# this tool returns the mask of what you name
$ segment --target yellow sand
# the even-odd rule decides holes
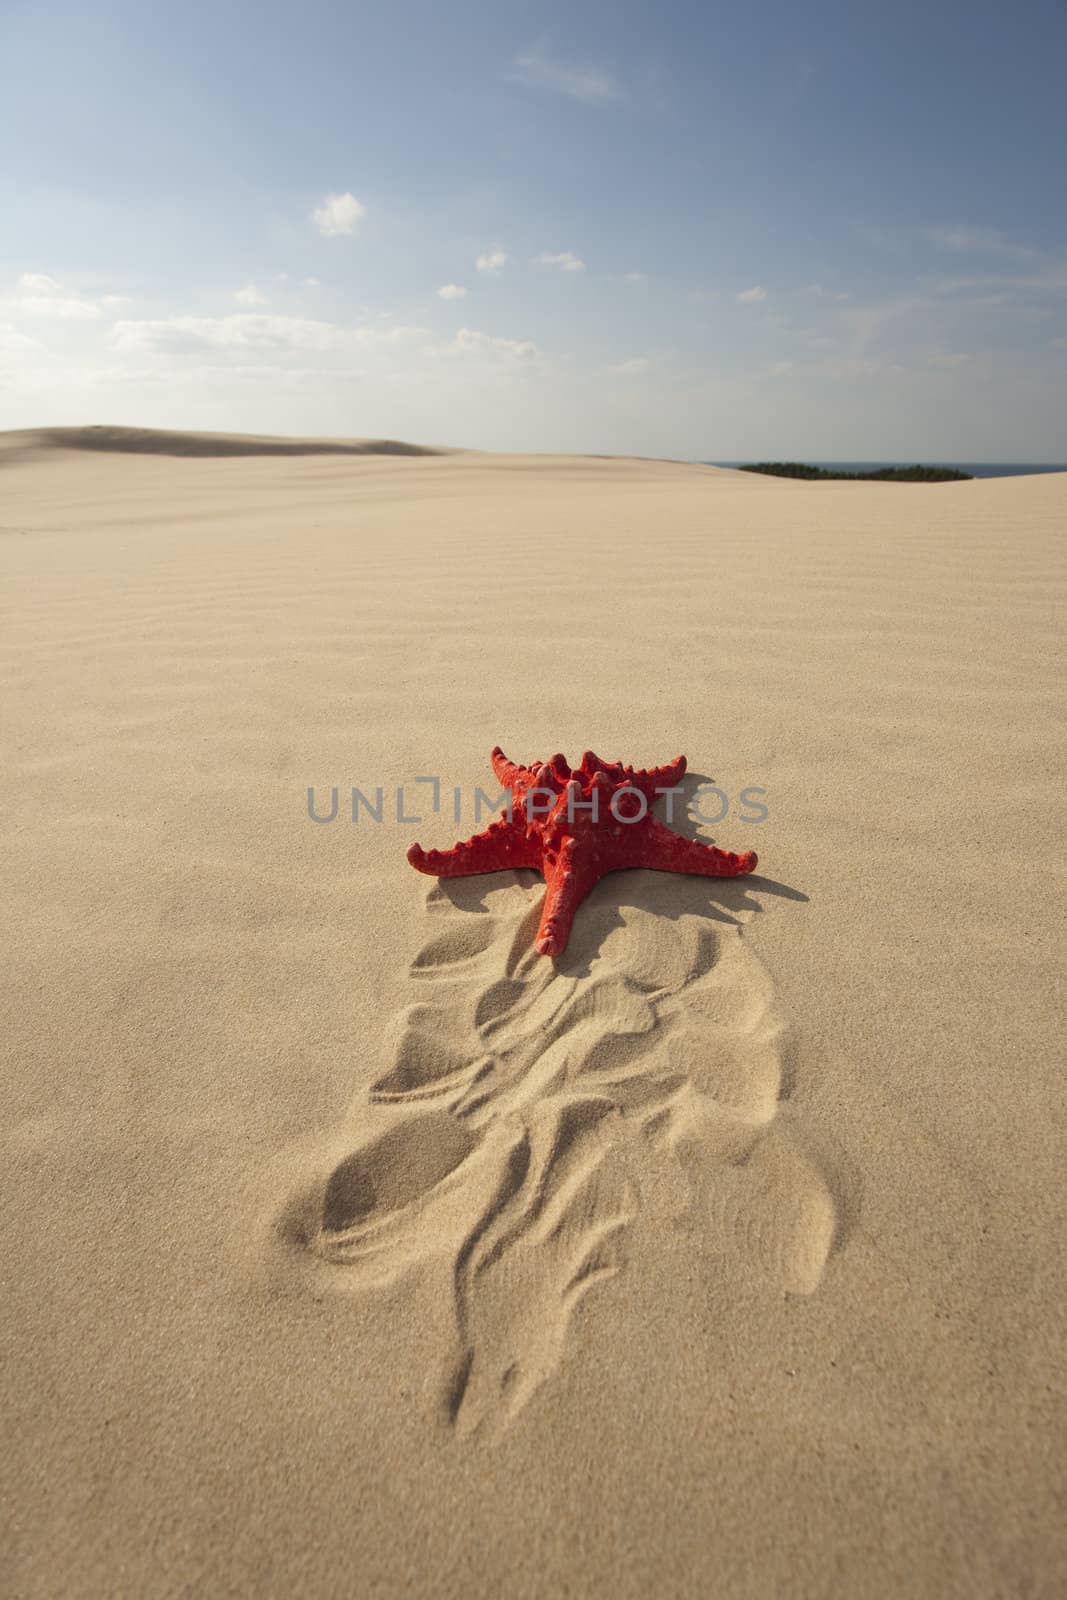
[[[802,484],[674,463],[465,453],[256,455],[262,441],[164,440],[68,430],[0,438],[3,732],[2,1350],[4,1370],[2,1593],[21,1597],[90,1596],[1046,1596],[1063,1591],[1063,1357],[1063,614],[1067,475],[940,485]],[[593,750],[646,766],[682,753],[732,804],[703,837],[760,854],[759,876],[742,883],[627,873],[599,885],[558,964],[530,954],[540,880],[508,874],[441,888],[406,865],[407,844],[444,845],[474,830],[473,798],[497,741],[516,761]],[[383,792],[383,823],[350,820],[351,787]],[[744,788],[765,789],[766,821],[745,822]],[[309,821],[307,787],[324,813],[338,786],[338,820]]]

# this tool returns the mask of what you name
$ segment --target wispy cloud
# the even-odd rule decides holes
[[[247,306],[262,306],[268,304],[268,297],[253,283],[249,283],[234,292],[233,298],[238,303]]]
[[[493,250],[485,252],[476,259],[475,266],[478,271],[485,273],[494,274],[498,273],[508,260],[507,253],[500,249],[494,248]]]
[[[536,258],[537,262],[541,264],[555,267],[564,272],[579,272],[585,270],[585,262],[570,251],[558,252],[554,253],[546,251],[539,254]]]
[[[960,224],[930,227],[923,230],[927,238],[940,249],[953,252],[980,255],[993,255],[1023,260],[1034,259],[1040,252],[1007,238],[1001,231]]]
[[[439,298],[446,301],[453,301],[466,297],[468,292],[466,287],[452,283],[441,286],[436,292]]]
[[[163,319],[119,320],[112,329],[113,344],[122,351],[135,350],[177,354],[207,350],[327,351],[397,342],[421,336],[423,330],[413,327],[378,328],[360,327],[352,328],[319,320],[255,314],[237,314],[221,317],[175,316]]]
[[[757,303],[766,300],[767,292],[764,287],[757,285],[740,292],[736,296],[738,303]]]
[[[626,376],[636,376],[648,371],[652,364],[650,358],[635,357],[610,365],[607,370],[615,375]]]
[[[319,206],[312,211],[311,220],[320,233],[326,237],[349,235],[353,233],[356,225],[366,214],[366,207],[350,192],[326,194]]]
[[[835,382],[851,383],[898,378],[906,374],[909,368],[902,362],[887,356],[850,356],[828,358],[809,363],[778,362],[766,370],[766,375],[773,378],[787,378],[801,380],[823,379]]]
[[[526,52],[515,59],[515,67],[519,70],[511,75],[531,86],[559,93],[587,104],[603,104],[619,97],[620,90],[617,84],[604,70],[591,66],[580,67],[552,59],[544,50],[537,48]]]
[[[624,281],[635,283],[639,283],[647,281],[647,274],[640,271],[631,271],[624,274]]]
[[[851,334],[852,357],[860,357],[880,341],[888,325],[912,318],[918,313],[928,310],[931,301],[923,294],[888,298],[867,304],[842,308],[839,314],[842,322]]]
[[[443,353],[495,355],[514,360],[526,360],[538,354],[537,345],[531,340],[515,340],[489,335],[474,329],[462,328],[445,345],[438,347]]]
[[[1047,260],[1041,265],[1036,265],[1031,271],[1003,272],[998,273],[986,272],[933,280],[930,285],[932,292],[942,295],[966,294],[976,290],[984,293],[1004,291],[1004,295],[1033,293],[1046,295],[1067,293],[1067,260]]]
[[[927,365],[935,368],[952,370],[967,364],[973,361],[973,352],[954,352],[938,348],[930,351],[926,358]]]

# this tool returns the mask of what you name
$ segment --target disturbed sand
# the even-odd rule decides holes
[[[6,1371],[0,1589],[20,1598],[130,1595],[1049,1596],[1067,1582],[1063,1533],[1064,595],[1067,474],[943,485],[805,484],[671,462],[416,452],[390,441],[291,455],[255,440],[70,429],[0,436],[4,925],[1,1346]],[[528,872],[439,884],[410,870],[404,850],[474,833],[474,790],[497,794],[487,757],[498,741],[519,762],[591,748],[645,766],[688,755],[688,798],[714,780],[730,809],[700,836],[761,857],[756,876],[732,882],[627,872],[600,882],[556,962],[531,949],[543,886]],[[383,810],[351,821],[354,786]]]

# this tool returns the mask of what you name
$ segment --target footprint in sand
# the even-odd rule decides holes
[[[412,1003],[398,1018],[382,1072],[358,1107],[362,1140],[331,1171],[305,1247],[349,1281],[373,1288],[414,1269],[447,1268],[454,1303],[455,1347],[442,1365],[443,1414],[460,1431],[500,1432],[561,1362],[571,1312],[585,1293],[613,1277],[623,1265],[627,1227],[637,1213],[637,1184],[650,1148],[671,1153],[692,1177],[691,1190],[711,1229],[761,1266],[783,1290],[809,1295],[818,1285],[835,1237],[836,1207],[819,1167],[792,1141],[780,1112],[782,1034],[768,977],[729,918],[709,921],[706,888],[642,873],[641,908],[628,904],[626,874],[597,886],[563,958],[549,962],[532,948],[544,886],[529,873],[436,883],[427,894],[433,932],[411,967]]]

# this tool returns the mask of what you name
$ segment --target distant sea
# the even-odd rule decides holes
[[[967,473],[976,478],[985,478],[1036,474],[1067,471],[1067,464],[999,463],[973,463],[953,461],[935,462],[907,460],[866,462],[848,461],[809,461],[804,458],[804,464],[830,471],[867,472],[896,467],[907,467],[915,465],[945,467]],[[734,468],[754,464],[750,457],[747,461],[704,461],[697,463]]]

